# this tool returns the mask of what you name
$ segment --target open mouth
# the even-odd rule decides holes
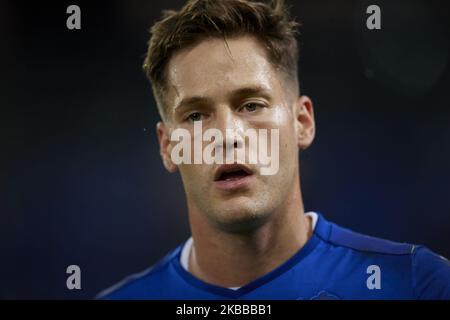
[[[215,174],[214,181],[234,181],[242,179],[253,174],[253,173],[250,169],[243,165],[235,164],[233,165],[223,165],[219,167]]]

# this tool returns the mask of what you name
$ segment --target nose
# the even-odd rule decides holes
[[[231,108],[227,107],[222,107],[220,111],[217,114],[217,129],[221,131],[224,138],[222,142],[222,146],[225,150],[230,151],[234,149],[239,149],[244,147],[243,134],[245,127],[245,125],[242,120],[235,113]]]

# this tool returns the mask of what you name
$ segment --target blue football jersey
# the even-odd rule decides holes
[[[113,287],[102,292],[98,297],[102,299],[171,299],[182,300],[237,299],[241,300],[272,299],[302,300],[315,299],[450,299],[450,262],[422,246],[393,242],[356,233],[327,221],[322,215],[318,214],[318,218],[311,238],[297,253],[275,269],[263,276],[237,289],[232,289],[209,284],[193,276],[181,264],[180,259],[183,243],[151,268],[141,273],[129,277]]]

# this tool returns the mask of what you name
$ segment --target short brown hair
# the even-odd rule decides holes
[[[144,63],[143,68],[151,83],[160,114],[164,117],[164,95],[167,89],[166,68],[170,59],[176,51],[198,44],[202,40],[213,37],[224,39],[244,35],[255,36],[267,50],[269,60],[275,67],[280,69],[298,84],[297,76],[298,62],[298,46],[296,37],[298,24],[295,20],[291,19],[282,0],[273,0],[269,3],[246,0],[190,0],[178,11],[164,11],[162,20],[155,23],[151,29],[151,36],[148,46],[148,51]]]

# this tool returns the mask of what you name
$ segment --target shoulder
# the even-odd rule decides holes
[[[105,300],[126,299],[138,299],[141,297],[147,296],[149,292],[158,292],[157,287],[163,287],[165,282],[166,278],[170,278],[170,262],[177,257],[181,247],[180,246],[171,251],[163,258],[149,268],[141,272],[133,274],[114,285],[104,290],[97,295],[95,299]]]
[[[415,296],[420,299],[450,299],[450,262],[445,258],[433,252],[427,248],[419,245],[414,251],[412,259],[412,265]]]
[[[334,246],[345,248],[362,253],[368,253],[384,255],[400,256],[411,255],[415,249],[414,245],[407,243],[401,243],[370,236],[356,232],[327,221],[321,215],[315,231],[315,232],[322,240]]]
[[[328,249],[334,252],[337,252],[336,256],[340,259],[345,256],[350,263],[354,267],[359,264],[365,266],[379,266],[384,275],[390,279],[392,284],[400,279],[406,290],[411,292],[411,298],[420,299],[450,299],[450,265],[449,261],[421,245],[417,245],[406,243],[401,243],[361,234],[329,222],[320,216],[315,232],[318,237],[328,245]]]

